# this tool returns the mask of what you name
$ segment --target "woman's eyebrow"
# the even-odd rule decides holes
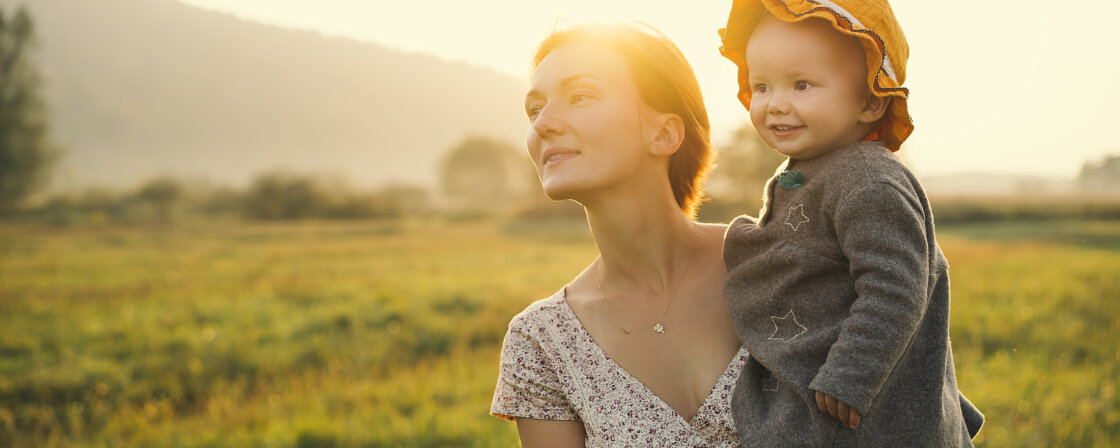
[[[582,74],[577,74],[564,78],[559,84],[561,88],[566,88],[572,84],[585,79],[592,79],[597,80],[601,79],[597,75],[589,73],[580,73]],[[540,90],[534,89],[526,93],[526,100],[538,98],[544,96]]]
[[[597,80],[600,78],[596,75],[588,73],[578,74],[568,77],[561,81],[560,86],[565,87],[578,81],[580,81],[586,78],[591,78]]]

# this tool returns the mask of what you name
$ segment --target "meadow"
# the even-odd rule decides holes
[[[579,226],[519,227],[488,221],[396,221],[273,223],[203,222],[168,225],[85,225],[61,227],[0,224],[0,446],[29,446],[497,447],[517,445],[515,425],[487,415],[503,336],[509,319],[528,303],[553,293],[596,256],[586,230]],[[988,417],[977,446],[1108,446],[1120,439],[1120,338],[1120,220],[1061,220],[963,224],[939,227],[939,238],[951,264],[953,307],[951,331],[961,389]]]

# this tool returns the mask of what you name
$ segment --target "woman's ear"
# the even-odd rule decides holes
[[[657,115],[655,132],[651,146],[651,152],[656,155],[672,155],[678,150],[683,142],[684,136],[684,126],[683,121],[677,114],[667,113],[662,113]]]
[[[868,94],[867,100],[863,109],[860,113],[858,119],[860,123],[871,124],[880,120],[887,110],[891,102],[891,97],[883,97],[872,94]]]

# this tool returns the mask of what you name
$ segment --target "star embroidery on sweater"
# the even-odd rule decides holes
[[[810,221],[804,212],[804,208],[803,204],[799,204],[796,206],[790,207],[788,215],[784,222],[788,225],[796,232],[800,226]]]
[[[774,376],[772,372],[768,379],[764,383],[763,387],[763,391],[775,392],[778,391],[778,380]]]
[[[798,321],[792,308],[784,317],[769,316],[774,326],[774,330],[767,340],[779,340],[786,343],[807,332],[807,328]]]

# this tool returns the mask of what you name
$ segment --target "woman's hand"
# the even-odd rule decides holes
[[[818,407],[822,412],[840,420],[845,426],[851,429],[857,429],[862,416],[856,410],[845,403],[831,396],[815,390],[815,396]]]

